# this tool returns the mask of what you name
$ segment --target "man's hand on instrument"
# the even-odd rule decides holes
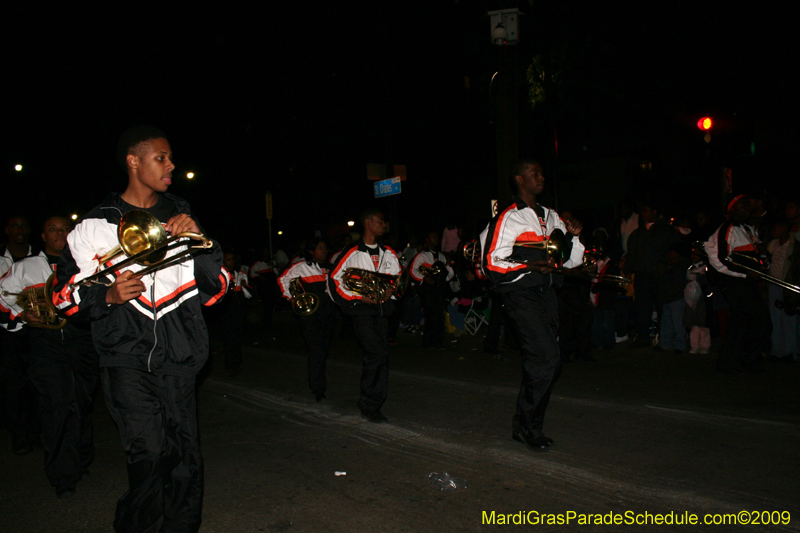
[[[188,232],[195,233],[201,233],[200,229],[196,222],[187,214],[180,214],[172,217],[168,220],[165,229],[172,235]]]
[[[580,234],[582,230],[582,224],[578,220],[573,218],[564,222],[565,225],[569,233],[576,236]]]
[[[526,263],[527,269],[544,275],[548,274],[552,272],[556,269],[556,264],[554,258],[550,258],[547,260],[541,260],[528,262]]]
[[[19,316],[21,320],[29,324],[34,325],[40,325],[45,323],[41,320],[37,313],[31,310],[24,310]]]
[[[145,290],[145,286],[143,282],[130,271],[126,271],[121,274],[111,286],[106,294],[106,303],[121,305],[133,299],[138,298]]]

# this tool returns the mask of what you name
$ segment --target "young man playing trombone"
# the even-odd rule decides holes
[[[128,177],[128,186],[122,194],[110,194],[103,203],[87,214],[70,234],[58,267],[54,301],[61,312],[70,318],[91,320],[94,342],[98,352],[103,390],[109,412],[116,421],[127,457],[129,490],[118,500],[114,525],[116,532],[196,531],[200,524],[203,487],[202,458],[199,446],[195,393],[196,375],[207,360],[209,350],[207,333],[200,306],[216,303],[227,290],[227,278],[222,270],[222,252],[217,242],[204,253],[184,255],[180,261],[142,275],[140,263],[117,267],[125,258],[122,254],[106,259],[106,254],[126,238],[117,236],[122,217],[135,209],[146,211],[170,234],[203,233],[185,200],[167,193],[174,167],[169,143],[161,130],[142,126],[125,131],[120,140],[116,154]],[[110,287],[97,282],[80,284],[84,279],[111,265],[99,278]],[[182,253],[171,245],[166,258]],[[160,227],[142,228],[150,235]]]
[[[557,339],[558,325],[558,307],[554,285],[561,283],[561,275],[554,272],[556,265],[553,257],[541,249],[515,247],[515,242],[548,243],[556,230],[573,235],[569,257],[564,263],[563,268],[573,268],[583,264],[584,247],[578,237],[582,229],[581,224],[574,219],[566,223],[561,220],[556,212],[537,203],[544,186],[544,175],[540,164],[532,160],[523,160],[515,168],[511,180],[512,190],[516,189],[517,193],[510,206],[496,216],[481,236],[484,270],[496,291],[500,293],[507,316],[517,335],[523,360],[523,379],[518,396],[516,413],[512,421],[512,438],[534,451],[547,451],[553,443],[542,431],[544,417],[553,386],[560,373],[561,361]]]

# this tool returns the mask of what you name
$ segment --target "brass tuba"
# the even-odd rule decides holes
[[[399,276],[379,273],[372,271],[352,267],[346,269],[343,274],[343,281],[345,288],[364,297],[369,298],[379,303],[387,302],[391,295],[390,289],[395,286],[398,280]]]
[[[66,325],[67,320],[59,317],[52,300],[55,272],[48,277],[44,286],[35,288],[30,287],[19,293],[11,293],[3,290],[2,296],[17,296],[16,300],[16,304],[26,311],[31,311],[44,323],[40,324],[28,323],[25,327],[32,327],[57,330],[62,328]]]
[[[93,283],[109,286],[113,283],[103,279],[107,275],[124,268],[134,263],[147,266],[133,275],[141,276],[182,262],[186,256],[197,250],[210,249],[214,243],[201,234],[185,232],[168,237],[160,221],[155,217],[146,211],[137,209],[128,212],[121,218],[118,229],[119,244],[98,260],[101,265],[124,252],[127,258],[71,285],[72,288]],[[170,257],[166,257],[170,249],[186,245],[186,249]],[[184,237],[201,242],[194,245],[174,242]]]
[[[320,304],[320,300],[315,293],[306,292],[302,285],[301,278],[299,277],[290,280],[289,291],[292,297],[291,302],[292,311],[299,316],[310,316],[316,312]]]

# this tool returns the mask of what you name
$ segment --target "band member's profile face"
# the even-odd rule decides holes
[[[384,218],[383,214],[379,213],[370,218],[365,220],[365,229],[370,231],[376,236],[381,236],[385,233],[387,225]]]
[[[138,163],[135,175],[137,180],[141,182],[144,186],[156,192],[166,192],[172,181],[172,172],[175,167],[172,161],[172,152],[169,144],[167,140],[162,138],[147,140],[145,154],[141,156],[127,156],[136,158]]]
[[[229,272],[233,272],[235,269],[235,255],[232,253],[225,253],[223,263],[225,267]]]
[[[51,255],[59,255],[65,249],[67,236],[71,230],[71,224],[67,219],[60,217],[52,217],[46,221],[42,235],[44,243],[45,252]]]
[[[658,217],[658,213],[656,209],[649,207],[651,206],[644,205],[641,210],[640,214],[642,219],[645,223],[654,223]]]
[[[312,259],[318,263],[322,263],[327,260],[328,250],[326,243],[324,241],[320,241],[312,251]]]
[[[533,163],[528,165],[522,175],[518,175],[516,179],[520,192],[532,195],[540,195],[543,189],[545,179],[541,165],[537,163]]]
[[[438,247],[439,243],[439,236],[437,232],[430,232],[427,238],[427,243],[429,248],[431,249],[435,249]]]
[[[751,205],[747,198],[742,198],[734,204],[734,205],[731,209],[731,218],[735,221],[741,223],[746,222],[750,215],[751,211]]]
[[[10,219],[6,228],[6,235],[7,233],[9,243],[18,244],[27,244],[30,233],[30,225],[26,219],[21,217],[15,217]]]

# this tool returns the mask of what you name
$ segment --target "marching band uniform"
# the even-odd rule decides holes
[[[248,279],[246,274],[240,270],[229,271],[223,264],[224,270],[228,279],[228,293],[221,303],[222,308],[223,340],[224,361],[225,367],[233,376],[241,371],[242,355],[241,347],[247,319],[245,305],[245,301],[253,296],[248,290]]]
[[[425,316],[425,325],[423,339],[425,346],[442,347],[444,340],[444,334],[445,322],[444,318],[445,308],[444,302],[445,292],[445,283],[450,281],[454,276],[454,272],[443,253],[429,250],[424,250],[416,255],[412,261],[410,274],[412,279],[418,284],[418,292],[421,297]],[[437,280],[432,284],[424,281],[424,276],[420,269],[424,267],[430,268],[437,261],[446,266],[446,278]]]
[[[729,307],[729,317],[716,367],[719,372],[737,372],[740,364],[750,371],[758,371],[761,366],[759,350],[765,343],[771,331],[771,320],[760,293],[758,280],[747,279],[747,274],[737,271],[728,259],[731,252],[741,252],[747,254],[756,254],[759,241],[754,228],[746,224],[737,222],[732,218],[722,224],[704,245],[711,266],[720,274],[716,278],[722,286],[722,293]]]
[[[26,371],[25,357],[29,350],[27,331],[18,331],[13,334],[4,329],[0,329],[0,390],[4,396],[0,402],[6,424],[12,435],[12,452],[22,455],[30,451],[29,439],[36,430],[36,414],[35,395]],[[24,259],[11,254],[6,245],[0,248],[0,276],[7,274],[15,262]],[[33,255],[33,249],[29,244],[26,257]]]
[[[121,305],[105,303],[108,287],[98,284],[75,287],[70,286],[93,274],[100,266],[97,260],[118,244],[118,228],[122,215],[136,208],[122,200],[121,194],[110,194],[103,203],[88,213],[69,235],[58,266],[54,300],[57,308],[68,317],[90,319],[94,341],[99,356],[106,404],[118,427],[127,458],[129,489],[118,502],[114,526],[116,531],[153,531],[163,516],[163,530],[188,530],[199,525],[203,490],[203,461],[199,445],[195,394],[196,376],[207,360],[209,351],[208,335],[201,308],[216,303],[227,291],[227,277],[222,270],[222,252],[216,241],[209,252],[186,256],[184,261],[146,275],[141,279],[146,291]],[[175,215],[191,212],[188,202],[172,194],[158,194],[158,202],[146,210],[163,223]],[[123,269],[135,273],[144,267],[134,264]],[[118,264],[125,257],[116,257],[105,264]],[[105,275],[109,282],[119,271]],[[167,257],[179,252],[172,249]]]
[[[507,316],[517,335],[523,359],[523,376],[512,426],[515,440],[544,438],[542,431],[544,417],[553,386],[560,373],[561,362],[557,340],[558,328],[558,306],[554,285],[562,283],[562,276],[552,273],[544,275],[527,269],[525,265],[503,260],[508,257],[520,260],[537,260],[548,259],[544,251],[529,248],[515,249],[513,244],[519,240],[544,242],[557,228],[566,234],[566,227],[555,211],[538,205],[531,207],[516,196],[510,206],[494,218],[481,236],[484,269],[492,284],[493,289],[501,294]],[[569,259],[562,266],[572,268],[582,264],[584,248],[578,237],[574,235]],[[536,447],[546,448],[548,444]]]
[[[99,377],[97,357],[88,325],[67,324],[60,330],[26,327],[20,315],[24,310],[16,304],[16,296],[4,296],[0,301],[0,325],[15,335],[24,328],[29,334],[31,349],[28,359],[28,374],[39,395],[39,409],[45,458],[45,473],[59,496],[75,490],[75,486],[94,459],[93,429],[90,415]],[[38,256],[30,257],[16,263],[0,283],[0,292],[18,293],[30,288],[42,288],[55,269],[59,256],[49,256],[43,251]]]
[[[292,264],[277,280],[283,297],[292,300],[289,288],[292,280],[299,278],[304,290],[309,293],[313,293],[318,298],[319,306],[313,314],[306,316],[299,316],[303,336],[308,352],[308,385],[319,402],[324,397],[327,389],[326,378],[326,363],[329,353],[329,349],[336,321],[336,311],[328,291],[328,278],[330,271],[329,265],[322,266],[315,261],[304,261]]]
[[[363,364],[360,399],[358,405],[363,415],[369,419],[372,414],[379,412],[387,397],[388,389],[388,315],[393,312],[394,305],[392,301],[379,304],[361,303],[362,296],[347,289],[343,281],[343,274],[347,268],[357,268],[384,274],[399,275],[401,270],[397,255],[392,249],[379,243],[373,246],[366,245],[362,240],[343,251],[332,269],[328,284],[330,294],[339,305],[344,313],[352,316],[355,332],[363,351]]]

